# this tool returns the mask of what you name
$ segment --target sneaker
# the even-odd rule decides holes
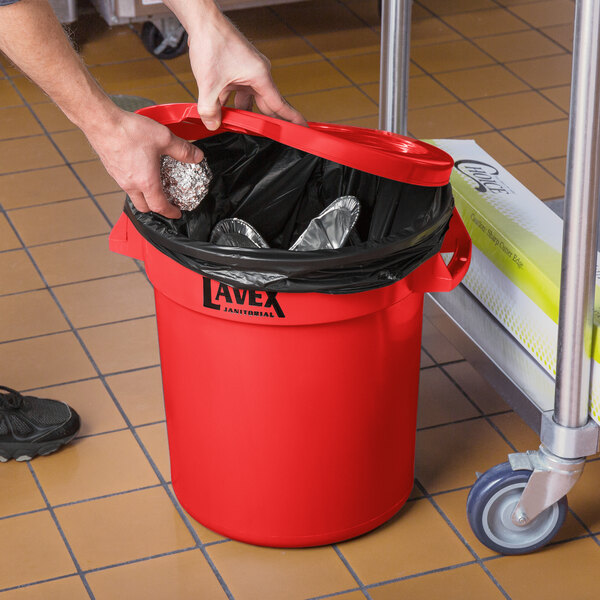
[[[10,388],[0,385],[0,462],[5,462],[12,458],[21,461],[29,460],[38,455],[46,455],[55,451],[72,440],[80,426],[80,419],[78,414],[66,404],[55,400],[38,398],[31,396],[25,396]]]

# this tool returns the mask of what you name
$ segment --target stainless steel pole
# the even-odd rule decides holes
[[[407,112],[410,54],[410,35],[412,0],[382,0],[381,56],[380,73],[379,128],[383,130],[407,135]]]
[[[578,0],[576,4],[569,136],[565,198],[565,220],[562,261],[554,422],[565,427],[580,427],[587,423],[591,364],[592,321],[595,283],[598,204],[599,194],[599,123],[600,97],[598,68],[600,64],[600,2],[596,0]]]

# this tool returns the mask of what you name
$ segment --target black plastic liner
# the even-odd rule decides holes
[[[398,281],[439,251],[452,214],[454,203],[450,185],[437,188],[416,186],[384,178],[344,166],[262,137],[233,133],[224,133],[195,142],[204,151],[214,177],[207,196],[195,210],[184,213],[179,220],[171,220],[154,213],[141,213],[127,200],[126,211],[142,235],[162,252],[189,269],[236,287],[287,292],[353,293],[382,287]],[[339,196],[356,195],[361,205],[360,216],[346,246],[342,249],[301,252],[286,251],[316,216]],[[229,217],[241,218],[251,224],[265,238],[271,249],[241,249],[214,245],[207,241],[216,222]]]

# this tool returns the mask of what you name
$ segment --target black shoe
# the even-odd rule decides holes
[[[50,454],[69,442],[73,439],[80,427],[80,419],[78,414],[66,404],[55,400],[38,398],[31,396],[24,396],[11,388],[0,386],[0,462],[5,462],[12,458],[21,461],[29,460],[38,455]]]

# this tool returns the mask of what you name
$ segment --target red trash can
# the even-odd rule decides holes
[[[459,283],[469,266],[471,243],[456,210],[440,251],[399,282],[376,289],[352,294],[290,293],[237,289],[186,268],[148,242],[124,213],[110,235],[111,250],[142,260],[154,288],[173,487],[182,506],[199,522],[222,535],[253,544],[282,547],[299,547],[334,543],[367,532],[391,518],[404,504],[412,490],[421,340],[423,294],[428,291],[449,291]],[[181,111],[170,124],[168,112],[153,114],[189,140],[209,135],[195,120],[186,127]],[[447,265],[441,253],[453,253]]]

